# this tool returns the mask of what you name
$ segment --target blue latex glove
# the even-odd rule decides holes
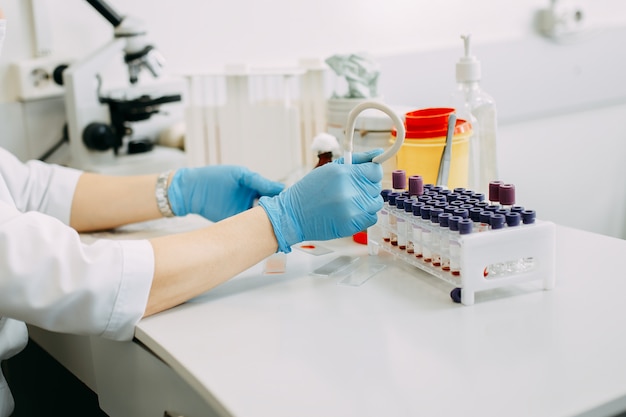
[[[380,165],[371,162],[372,158],[383,152],[380,148],[373,151],[353,155],[353,165],[344,165],[341,160],[336,163],[327,164],[315,169],[294,185],[275,197],[262,197],[259,203],[265,210],[273,227],[280,251],[287,253],[291,251],[291,245],[307,240],[326,240],[349,236],[374,224],[377,219],[376,213],[383,207],[381,192],[382,169]]]
[[[212,221],[216,222],[251,208],[254,200],[262,196],[275,196],[285,188],[283,184],[269,180],[254,172],[244,167],[228,165],[217,165],[197,168],[183,168],[176,171],[168,188],[168,197],[173,213],[178,216],[183,216],[191,213],[198,214]]]

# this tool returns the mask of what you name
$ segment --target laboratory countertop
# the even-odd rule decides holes
[[[135,338],[171,367],[208,402],[218,402],[228,414],[236,417],[427,416],[609,416],[626,409],[626,278],[623,271],[626,241],[557,226],[556,288],[547,292],[536,282],[477,293],[475,305],[467,306],[451,302],[449,284],[398,261],[386,253],[368,257],[367,248],[348,239],[319,243],[333,252],[317,256],[296,249],[286,257],[286,273],[265,275],[263,262],[217,288],[181,306],[140,321]],[[383,264],[387,267],[359,286],[341,285],[341,276],[317,277],[310,272],[341,255],[359,256],[366,262]]]

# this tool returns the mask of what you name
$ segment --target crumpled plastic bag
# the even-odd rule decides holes
[[[366,54],[351,54],[349,55],[334,55],[326,59],[326,63],[339,77],[344,77],[348,85],[348,90],[347,94],[340,98],[372,98],[377,97],[377,83],[380,72],[379,68],[379,64]],[[336,92],[334,92],[334,97],[339,98]]]

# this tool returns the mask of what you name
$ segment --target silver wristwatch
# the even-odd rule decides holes
[[[158,208],[163,217],[174,217],[175,215],[172,210],[169,202],[167,189],[168,187],[168,180],[170,175],[172,171],[167,171],[160,173],[156,181],[155,194],[156,200]]]

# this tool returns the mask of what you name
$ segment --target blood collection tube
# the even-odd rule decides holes
[[[488,198],[491,203],[491,204],[498,205],[499,203],[499,195],[500,185],[503,184],[503,181],[499,181],[495,180],[497,181],[492,181],[489,183],[488,192]]]
[[[485,201],[485,194],[479,192],[475,192],[471,194],[471,198],[476,199],[481,202],[484,201]]]
[[[526,225],[534,224],[536,219],[536,212],[533,210],[524,210],[521,212],[522,222],[525,226]]]
[[[470,219],[459,219],[457,222],[458,231],[453,233],[450,238],[450,271],[453,276],[460,276],[462,272],[460,263],[461,259],[461,237],[468,234],[472,233],[473,224]]]
[[[398,246],[398,221],[399,219],[398,214],[397,199],[403,197],[406,187],[406,172],[403,170],[394,170],[392,173],[392,186],[393,192],[398,194],[395,201],[396,203],[392,209],[389,214],[389,219],[391,227],[390,234],[390,243],[394,246]],[[401,222],[400,227],[405,225]]]
[[[420,224],[422,231],[422,237],[421,241],[422,247],[422,257],[423,261],[429,263],[432,261],[431,246],[431,241],[430,212],[433,207],[429,206],[423,206],[420,210],[422,219]]]
[[[422,176],[418,175],[414,175],[409,177],[409,195],[412,196],[419,196],[423,195],[424,191],[424,187],[423,180]]]
[[[450,254],[449,245],[450,237],[449,222],[452,215],[449,213],[442,213],[439,215],[440,237],[440,254],[441,266],[442,270],[446,271],[450,271]]]
[[[484,232],[489,230],[490,228],[490,223],[491,217],[495,215],[495,214],[489,211],[482,211],[479,216],[478,232]]]
[[[514,206],[510,207],[510,212],[514,212],[521,213],[525,208],[523,206],[517,205],[512,205]]]
[[[459,216],[463,218],[469,218],[469,210],[460,208],[456,208],[454,212],[453,213],[454,216]]]
[[[413,217],[411,222],[413,235],[413,248],[415,257],[420,258],[422,257],[422,239],[421,216],[421,208],[425,206],[425,203],[417,201],[412,204]]]
[[[452,194],[452,190],[446,189],[444,189],[439,192],[439,195],[445,196],[447,201],[449,201],[448,198],[449,195]]]
[[[396,198],[396,209],[394,210],[394,214],[396,217],[396,225],[397,245],[399,249],[404,250],[406,249],[406,221],[405,216],[404,205],[408,198],[404,196],[400,196]]]
[[[515,204],[515,186],[512,184],[500,184],[498,193],[499,201],[500,205],[505,208],[509,208]]]
[[[390,238],[389,233],[389,211],[388,213],[389,206],[388,202],[389,194],[393,191],[389,189],[385,189],[381,191],[381,195],[383,198],[384,203],[382,209],[378,213],[378,219],[377,223],[381,231],[383,241],[388,242]]]
[[[404,202],[404,211],[405,229],[405,233],[406,247],[407,253],[413,254],[414,252],[413,236],[412,227],[413,217],[412,204],[417,201],[413,198],[408,198]]]
[[[521,214],[517,212],[510,212],[505,215],[505,216],[507,227],[515,227],[520,225],[521,221]]]
[[[504,228],[505,222],[505,215],[501,213],[495,213],[490,216],[489,225],[490,223],[490,229],[492,230],[496,230]]]
[[[403,170],[394,170],[392,173],[392,187],[394,192],[404,192],[406,188],[406,172]]]
[[[449,218],[449,234],[448,251],[450,264],[448,266],[448,270],[451,271],[452,259],[454,258],[458,261],[460,258],[460,245],[458,244],[459,232],[459,221],[463,219],[463,217],[454,215]]]
[[[433,196],[433,200],[442,202],[447,203],[447,199],[445,195],[439,194]]]
[[[526,257],[517,261],[517,264],[514,272],[522,272],[527,271],[535,267],[535,262],[533,257]],[[536,218],[536,214],[535,210],[526,209],[521,212],[522,227],[528,227],[535,224]]]
[[[467,195],[461,194],[457,197],[457,200],[455,201],[463,201],[461,202],[466,203],[471,197]]]
[[[473,206],[478,207],[484,209],[489,206],[489,203],[486,201],[480,201]]]
[[[460,194],[458,193],[452,192],[448,194],[447,193],[446,197],[449,203],[453,202],[453,201],[457,200],[457,199]]]
[[[442,208],[434,208],[430,210],[431,230],[431,258],[433,266],[440,267],[441,265],[441,255],[440,248],[441,232],[439,222],[439,215],[444,213]]]
[[[474,194],[474,191],[469,189],[464,189],[460,194],[469,197],[467,198],[472,198],[472,194]]]
[[[418,201],[425,202],[430,202],[428,201],[432,200],[432,196],[424,194],[420,196],[418,196]]]
[[[389,243],[397,247],[397,217],[395,214],[396,204],[396,200],[401,194],[394,192],[388,194],[389,211],[388,209]]]
[[[492,213],[497,214],[501,214],[505,216],[510,210],[506,208],[501,208],[497,209]]]
[[[470,220],[472,220],[473,224],[473,230],[477,232],[480,224],[480,215],[484,210],[480,208],[476,207],[474,207],[468,210]]]

